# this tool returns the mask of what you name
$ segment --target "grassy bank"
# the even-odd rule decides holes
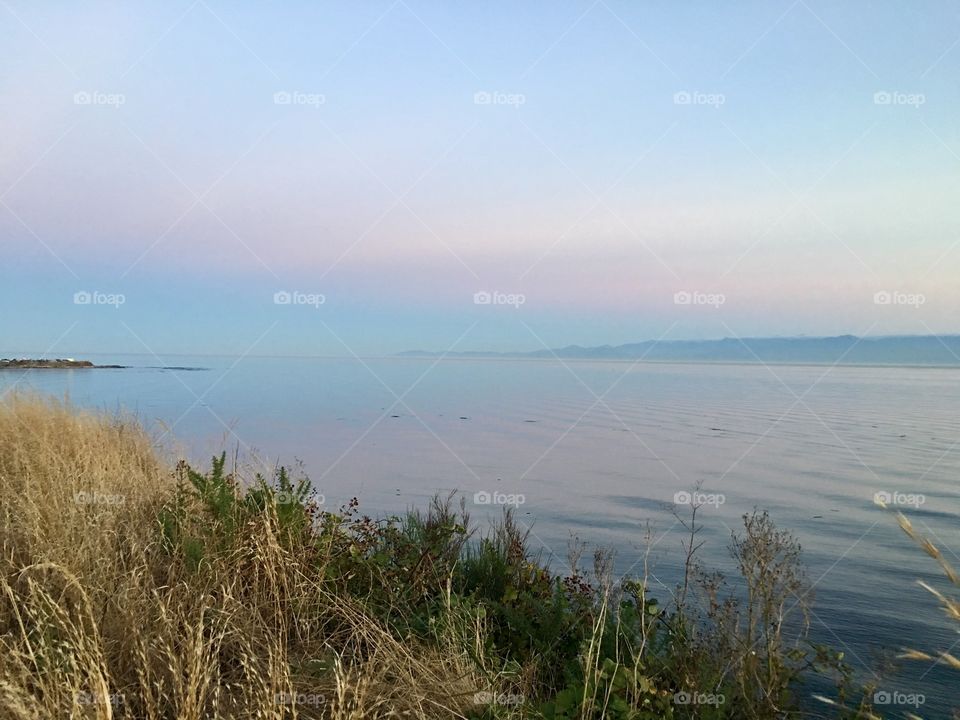
[[[614,579],[610,554],[573,548],[565,575],[552,571],[529,547],[524,533],[508,512],[494,528],[478,533],[457,498],[438,499],[425,509],[399,517],[371,519],[353,502],[336,511],[319,505],[307,480],[279,470],[274,477],[244,476],[220,457],[201,472],[181,462],[172,468],[159,458],[146,433],[133,421],[85,414],[35,397],[13,396],[0,407],[0,717],[21,719],[132,718],[199,720],[203,718],[772,718],[790,715],[876,718],[868,704],[871,688],[853,690],[840,655],[808,642],[805,610],[811,594],[797,543],[761,512],[748,515],[730,543],[736,577],[728,579],[698,564],[696,514],[683,519],[688,531],[685,579],[674,592],[653,596],[642,571],[634,578]],[[815,675],[829,682],[831,704],[811,701],[808,681]]]

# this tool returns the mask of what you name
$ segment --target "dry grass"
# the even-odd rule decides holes
[[[947,580],[956,588],[960,588],[960,575],[932,541],[918,532],[908,518],[901,511],[895,511],[895,517],[902,530],[917,546],[937,563]],[[930,661],[935,661],[946,665],[960,671],[960,660],[948,651],[938,651],[932,654],[921,650],[908,648],[899,656],[904,659]],[[960,622],[960,601],[946,595],[924,581],[916,582],[938,599],[945,614],[954,622]],[[882,507],[889,509],[883,502],[877,502]]]
[[[317,556],[279,543],[276,517],[267,512],[243,530],[225,558],[214,558],[191,570],[163,553],[157,511],[175,493],[175,477],[154,450],[150,439],[134,421],[81,413],[60,403],[16,395],[0,405],[0,717],[22,720],[137,718],[191,720],[206,718],[290,718],[461,717],[486,676],[466,648],[481,642],[461,635],[483,631],[465,620],[459,632],[427,647],[400,641],[358,603],[335,594],[316,567]]]
[[[662,609],[647,593],[645,554],[644,577],[614,585],[610,555],[595,552],[593,575],[556,576],[531,553],[509,513],[489,538],[466,549],[469,520],[438,499],[428,514],[386,525],[347,513],[316,513],[309,503],[279,503],[278,492],[224,471],[197,474],[160,453],[134,419],[97,415],[33,396],[13,395],[0,403],[0,714],[2,720],[119,719],[173,720],[230,719],[490,718],[553,717],[614,720],[704,717],[700,707],[674,698],[692,691],[721,689],[727,705],[705,706],[711,717],[772,719],[797,710],[794,688],[810,666],[810,656],[793,652],[807,636],[804,623],[795,644],[780,633],[786,600],[805,596],[798,547],[762,513],[744,515],[744,534],[733,536],[734,557],[748,593],[746,602],[738,602],[720,576],[702,571],[691,549],[686,558],[687,576],[699,592]],[[839,690],[836,699],[825,700],[845,717],[874,718],[866,704]],[[840,683],[846,677],[829,652],[817,661]],[[934,547],[912,534],[953,580],[957,576]],[[697,547],[695,511],[688,527],[690,549]],[[960,614],[954,601],[938,595],[952,617]],[[569,565],[577,569],[580,549]]]

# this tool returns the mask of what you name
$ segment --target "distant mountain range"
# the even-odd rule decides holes
[[[556,349],[509,353],[475,351],[447,352],[408,351],[399,354],[406,357],[508,358],[545,358],[648,361],[653,362],[706,362],[899,365],[960,366],[960,335],[864,337],[843,335],[832,337],[731,338],[715,340],[661,341],[652,340],[615,346],[608,345],[589,347],[574,345]]]

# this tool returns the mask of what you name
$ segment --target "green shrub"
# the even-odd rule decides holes
[[[663,606],[649,592],[643,579],[612,582],[612,555],[597,551],[589,580],[579,567],[579,554],[571,561],[572,574],[556,574],[530,546],[528,536],[508,509],[484,536],[475,537],[463,500],[455,507],[454,497],[434,498],[426,510],[375,520],[359,513],[356,498],[337,512],[320,511],[307,479],[295,480],[281,467],[269,481],[259,475],[245,488],[225,469],[226,455],[219,456],[206,474],[180,463],[174,497],[159,514],[165,548],[195,570],[213,558],[223,558],[240,545],[249,523],[274,522],[280,544],[312,558],[318,575],[336,595],[361,604],[365,612],[385,624],[398,639],[439,644],[440,637],[463,636],[464,650],[491,674],[491,682],[521,689],[524,715],[550,719],[773,718],[799,706],[798,688],[809,673],[827,673],[837,681],[839,704],[845,702],[851,677],[841,655],[808,642],[806,621],[809,590],[795,538],[776,528],[767,513],[755,512],[743,517],[743,532],[732,535],[730,550],[738,575],[732,585],[723,574],[706,572],[697,559],[697,512],[683,522],[688,531],[684,578],[669,604]],[[493,717],[522,711],[516,707],[480,706],[477,717]],[[471,644],[467,622],[484,628]],[[716,701],[685,703],[683,697],[713,697]]]
[[[169,552],[180,553],[190,568],[196,569],[206,557],[223,553],[235,546],[238,531],[259,515],[270,512],[276,519],[281,538],[295,543],[314,535],[319,511],[314,491],[308,479],[291,480],[288,469],[279,467],[270,482],[258,472],[251,487],[244,488],[239,485],[234,474],[225,472],[226,454],[222,454],[213,458],[210,473],[201,473],[182,461],[177,466],[174,498],[161,509],[158,517],[165,547]]]

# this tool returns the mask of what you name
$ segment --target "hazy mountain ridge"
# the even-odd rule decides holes
[[[408,351],[399,354],[406,357],[511,358],[546,358],[614,360],[640,360],[654,362],[738,362],[842,364],[913,365],[960,366],[960,335],[936,336],[897,336],[860,338],[851,334],[831,337],[727,338],[715,340],[646,341],[615,346],[607,345],[588,347],[573,345],[557,349],[510,353],[477,351],[444,352]]]

